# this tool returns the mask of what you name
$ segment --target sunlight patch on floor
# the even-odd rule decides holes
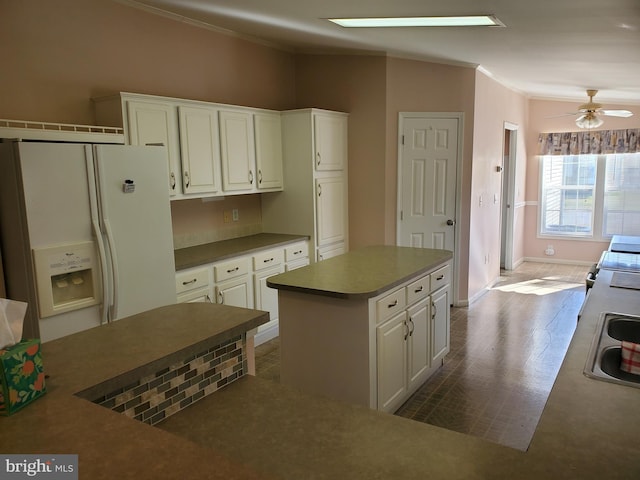
[[[583,287],[584,285],[578,283],[555,280],[552,276],[551,278],[534,279],[505,285],[498,285],[490,289],[504,292],[525,294],[546,295],[568,290],[574,289],[578,287]]]

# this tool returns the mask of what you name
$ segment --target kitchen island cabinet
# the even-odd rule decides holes
[[[270,277],[266,284],[278,290],[281,361],[281,381],[309,393],[319,394],[389,412],[396,410],[410,395],[440,367],[449,347],[449,292],[452,252],[443,250],[388,246],[375,246],[360,249],[290,272]]]

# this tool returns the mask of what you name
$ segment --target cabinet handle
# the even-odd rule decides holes
[[[224,304],[224,296],[222,291],[219,291],[218,295],[220,300],[220,304]]]
[[[239,270],[239,267],[238,266],[232,269],[228,269],[227,272],[227,273],[231,273],[235,272]]]
[[[443,278],[444,280],[444,274],[439,275],[436,279],[438,281],[442,280]]]
[[[249,181],[252,186],[253,183],[253,179],[254,181],[253,174],[252,170],[249,170]]]
[[[212,303],[213,303],[211,298],[209,294],[207,294],[205,298],[205,302]]]
[[[404,340],[406,341],[408,337],[409,333],[409,328],[406,321],[403,322],[405,328],[406,328],[405,334],[404,336]]]
[[[293,252],[293,255],[296,255],[304,253],[302,252],[304,251],[301,250]]]
[[[176,181],[175,174],[176,173],[172,172],[170,174],[171,184],[170,182],[171,188],[171,190],[175,190],[176,186]]]
[[[317,166],[319,166],[321,162],[321,153],[319,152],[316,153],[317,159]]]
[[[415,292],[413,293],[419,293],[423,291],[424,287],[422,286],[421,286],[413,291]]]
[[[411,317],[409,317],[409,321],[411,325],[411,328],[409,332],[409,336],[413,336],[412,335],[415,329],[415,326],[413,321]]]
[[[322,190],[322,188],[320,184],[318,186],[318,196],[321,196]]]
[[[393,303],[389,304],[388,303],[388,308],[392,308],[398,305],[398,300],[396,299]]]
[[[262,184],[262,174],[261,170],[262,169],[258,170],[258,183],[261,184]]]
[[[186,188],[188,188],[190,184],[189,174],[188,171],[184,171],[185,185]]]
[[[187,285],[192,284],[197,282],[197,279],[195,278],[189,281],[183,281],[182,283],[183,285]]]
[[[268,259],[263,260],[263,263],[268,263],[274,261],[274,258],[273,257]]]
[[[437,312],[437,308],[435,304],[435,303],[432,302],[431,306],[432,308],[432,316],[431,314],[432,319],[435,319]]]

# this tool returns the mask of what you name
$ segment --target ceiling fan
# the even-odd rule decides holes
[[[581,115],[574,121],[579,128],[596,128],[600,126],[604,123],[601,116],[606,116],[621,117],[625,118],[634,115],[630,110],[613,110],[603,109],[602,105],[593,101],[593,97],[597,94],[598,90],[592,89],[588,89],[586,92],[589,99],[587,103],[580,105],[578,111],[570,114],[571,115]]]

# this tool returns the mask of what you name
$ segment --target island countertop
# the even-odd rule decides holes
[[[267,281],[268,286],[277,289],[341,298],[371,298],[422,273],[426,272],[452,259],[452,252],[446,250],[390,246],[368,246],[294,270],[270,277]]]

